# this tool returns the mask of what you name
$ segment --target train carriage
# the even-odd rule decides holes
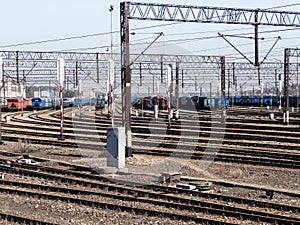
[[[168,101],[165,97],[161,95],[156,95],[158,96],[152,96],[150,104],[151,104],[154,110],[154,105],[158,105],[159,110],[166,110],[168,106]],[[171,107],[172,109],[172,106]]]
[[[261,96],[242,96],[242,105],[245,106],[260,106],[261,104]]]
[[[280,97],[276,96],[267,95],[263,97],[263,106],[279,106],[279,98]]]
[[[146,97],[140,99],[137,99],[135,103],[134,102],[133,107],[137,109],[148,110],[154,110],[154,105],[152,103],[152,97],[150,96]]]
[[[228,106],[239,106],[243,105],[243,97],[241,96],[230,96],[225,98],[229,99],[228,100]]]
[[[9,110],[23,110],[21,109],[28,110],[31,106],[31,100],[29,99],[24,98],[20,97],[14,97],[7,99],[7,106]]]
[[[192,96],[191,99],[192,100],[195,107],[197,111],[202,110],[207,110],[211,108],[210,104],[208,103],[212,103],[212,99],[211,98],[209,102],[209,99],[207,97],[199,96]]]
[[[194,102],[190,96],[181,96],[183,97],[179,97],[178,101],[178,105],[179,109],[190,110],[196,110],[197,107],[196,106]]]
[[[63,98],[63,106],[66,107],[72,107],[73,106],[73,102],[72,98]]]
[[[106,104],[107,106],[107,101],[103,98],[97,98],[95,106],[95,110],[97,110],[95,111],[103,109],[105,106]]]

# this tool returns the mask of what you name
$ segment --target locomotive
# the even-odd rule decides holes
[[[29,99],[24,98],[20,97],[11,97],[13,98],[8,98],[7,100],[7,104],[8,110],[13,110],[11,111],[18,110],[29,110],[27,109],[31,108],[31,100]]]

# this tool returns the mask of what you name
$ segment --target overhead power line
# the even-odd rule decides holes
[[[33,45],[38,44],[55,42],[62,41],[78,39],[93,37],[107,35],[109,35],[113,33],[119,33],[119,30],[115,30],[117,31],[99,33],[83,35],[67,37],[63,38],[50,39],[46,40],[36,41],[28,42],[13,44],[4,45],[0,46],[0,48],[5,48],[21,46],[28,45]],[[143,27],[141,27],[133,29],[131,30],[141,30],[158,27],[168,26],[178,24],[176,23],[172,23],[168,24],[163,24],[151,26]]]
[[[31,45],[45,43],[55,42],[62,41],[77,39],[85,38],[89,37],[93,37],[103,35],[110,34],[110,32],[106,32],[104,33],[99,33],[86,35],[74,36],[63,38],[51,39],[39,41],[27,42],[15,44],[5,45],[0,46],[0,48],[14,47],[27,45]]]

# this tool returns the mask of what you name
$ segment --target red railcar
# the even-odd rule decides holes
[[[27,99],[19,97],[12,97],[7,100],[7,106],[9,110],[20,110],[24,109],[25,110],[30,108],[31,106],[31,99]]]

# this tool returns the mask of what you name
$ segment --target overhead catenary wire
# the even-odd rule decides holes
[[[117,30],[110,32],[106,32],[91,34],[75,36],[73,36],[62,38],[50,39],[38,41],[26,42],[13,44],[1,45],[0,48],[6,48],[13,47],[39,44],[55,42],[62,41],[78,39],[86,38],[91,37],[101,36],[106,35],[110,35],[113,33],[119,33],[119,30]],[[151,26],[143,27],[139,27],[131,30],[142,30],[151,28],[167,26],[174,25],[177,23],[172,23],[170,24],[163,24]]]
[[[110,34],[110,32],[106,32],[104,33],[100,33],[84,35],[76,36],[67,37],[63,38],[51,39],[39,41],[26,42],[22,43],[14,44],[4,45],[0,46],[0,48],[4,48],[15,47],[27,45],[32,45],[46,43],[62,41],[78,39],[90,37],[100,36],[103,35]]]
[[[180,35],[185,33],[174,33],[170,34],[166,33],[164,37],[168,43],[175,43],[179,44],[197,41],[213,39],[218,38],[217,34],[216,36],[198,37],[179,39],[167,39],[165,38],[171,36],[176,35]],[[131,41],[130,45],[132,46],[142,44],[146,44],[150,43],[145,41],[148,40],[152,40],[152,36],[148,37],[150,38],[143,38],[132,41]],[[290,31],[295,30],[299,30],[300,28],[290,28],[288,29],[281,29],[273,30],[261,31],[259,32],[260,34],[269,33]],[[78,50],[80,51],[97,49],[106,48],[109,46],[104,45],[106,46],[100,46],[85,48],[78,48],[74,49],[62,50],[63,51],[71,51]],[[248,33],[231,34],[236,36],[241,35],[249,35],[253,33],[249,32],[246,32]],[[193,32],[187,34],[206,33],[215,33],[215,31],[211,31],[209,32]],[[224,30],[225,32],[229,31],[233,31],[244,30],[242,29],[231,29],[229,30]],[[229,47],[227,47],[221,47],[217,49],[225,49]],[[272,38],[263,38],[266,40],[274,38],[275,37],[270,37]],[[282,39],[286,40],[291,38],[282,38]],[[120,45],[118,44],[114,47],[119,47]],[[154,34],[152,33],[148,32],[147,33],[147,34]],[[297,40],[297,37],[293,38]],[[142,42],[137,42],[139,41],[144,41]],[[157,42],[158,44],[162,42]],[[142,33],[142,34],[146,34],[146,33]],[[211,47],[210,50],[212,50]]]

